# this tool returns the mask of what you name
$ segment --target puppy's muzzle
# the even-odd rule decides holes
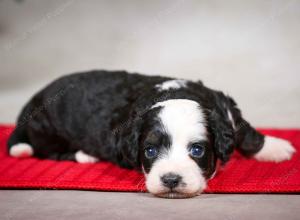
[[[155,195],[159,197],[173,199],[188,198],[193,197],[197,195],[196,193],[191,194],[183,193],[176,189],[179,186],[183,184],[182,178],[183,177],[175,173],[166,173],[168,174],[164,174],[160,179],[162,184],[167,190],[164,192],[156,194]]]
[[[181,182],[182,181],[182,177],[180,175],[173,173],[168,173],[166,174],[161,177],[161,181],[164,186],[172,190],[173,189],[178,186]]]

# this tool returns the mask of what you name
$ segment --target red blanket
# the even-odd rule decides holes
[[[145,187],[143,175],[132,170],[122,169],[108,162],[102,162],[94,164],[81,164],[67,161],[63,162],[59,162],[48,160],[40,160],[35,158],[19,159],[13,158],[7,155],[6,144],[7,139],[13,128],[12,126],[0,126],[0,188],[20,188],[53,189],[79,189],[109,191],[145,191]],[[283,130],[275,129],[260,129],[263,133],[287,139],[293,143],[297,151],[292,160],[280,163],[258,162],[252,159],[245,159],[236,152],[229,162],[218,173],[209,183],[206,192],[213,193],[293,193],[300,192],[300,129],[287,129]]]

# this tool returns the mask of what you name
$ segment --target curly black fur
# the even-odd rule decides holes
[[[8,147],[21,142],[29,143],[34,149],[35,157],[62,160],[74,160],[74,154],[79,150],[96,157],[113,162],[123,167],[139,169],[141,167],[140,144],[143,135],[150,126],[160,109],[150,109],[155,103],[171,99],[187,99],[197,101],[203,109],[206,116],[210,140],[215,157],[207,158],[203,166],[209,176],[215,168],[216,156],[226,163],[235,146],[246,155],[252,155],[260,150],[263,143],[263,136],[255,131],[242,117],[233,100],[222,93],[205,87],[201,81],[196,82],[188,81],[187,86],[183,88],[158,91],[154,86],[172,78],[157,76],[146,76],[138,74],[129,74],[123,71],[91,71],[84,73],[71,74],[58,79],[36,94],[26,105],[19,116],[17,125],[8,142]],[[232,112],[233,117],[239,130],[234,131],[233,126],[228,117],[227,110]]]

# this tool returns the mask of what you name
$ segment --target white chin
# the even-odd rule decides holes
[[[154,194],[153,195],[161,198],[174,199],[182,199],[194,197],[200,194],[200,192],[190,193],[185,193],[173,191],[169,191],[171,192],[166,192]]]

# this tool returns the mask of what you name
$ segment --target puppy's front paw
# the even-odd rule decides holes
[[[98,162],[98,159],[95,157],[91,156],[87,154],[82,151],[77,151],[79,152],[76,152],[75,156],[75,160],[79,163],[94,163]]]
[[[296,152],[295,148],[291,145],[291,143],[283,139],[273,137],[269,136],[265,136],[264,144],[262,149],[257,153],[254,156],[254,158],[260,161],[280,162],[282,161],[289,160],[292,158],[292,154]]]

